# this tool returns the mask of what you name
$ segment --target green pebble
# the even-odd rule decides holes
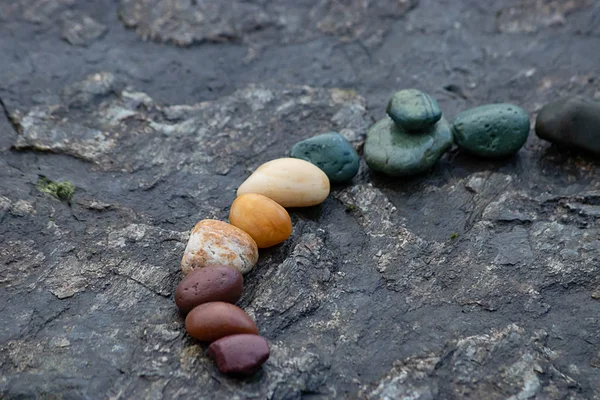
[[[330,132],[313,137],[296,143],[292,148],[290,154],[291,157],[305,160],[310,162],[319,167],[328,177],[330,181],[338,183],[350,180],[356,175],[359,169],[359,157],[352,145],[348,140],[338,133],[334,132]]]
[[[420,133],[437,123],[442,118],[442,113],[436,100],[427,94],[416,89],[407,89],[396,92],[388,104],[386,112],[399,127],[409,132]]]
[[[391,120],[386,118],[378,122],[369,130],[364,147],[364,157],[369,167],[374,170],[392,176],[406,176],[422,173],[433,167],[441,157],[452,145],[452,137],[449,124],[443,118],[434,126],[418,135],[408,133],[399,127]]]
[[[516,154],[525,143],[529,134],[530,126],[528,115],[522,108],[511,104],[491,104],[469,109],[459,114],[454,121],[452,129],[455,142],[463,150],[482,157],[501,157]]]

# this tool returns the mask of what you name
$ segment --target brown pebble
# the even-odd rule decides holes
[[[235,268],[226,266],[214,266],[197,269],[188,274],[179,284],[175,293],[175,301],[178,307],[183,313],[187,313],[200,304],[217,301],[221,301],[229,303],[234,303],[238,301],[242,294],[243,288],[243,278],[241,273]]]
[[[248,334],[238,334],[222,338],[212,343],[208,349],[208,355],[216,361],[218,368],[222,373],[240,375],[251,375],[257,372],[264,363],[269,358],[270,352],[268,344],[266,340],[260,336]]]
[[[252,334],[258,334],[258,330],[254,321],[243,310],[236,306],[229,303],[221,302],[211,302],[202,304],[194,308],[186,317],[186,329],[189,335],[201,341],[210,342],[226,336],[245,333]]]

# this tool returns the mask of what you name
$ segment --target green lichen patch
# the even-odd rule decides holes
[[[36,184],[36,186],[41,192],[49,194],[57,198],[62,201],[69,201],[73,195],[75,191],[75,187],[72,183],[67,181],[63,182],[56,182],[51,180],[45,176],[40,176]]]

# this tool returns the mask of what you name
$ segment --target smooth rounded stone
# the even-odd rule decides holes
[[[268,248],[284,241],[292,234],[292,224],[291,219],[287,211],[279,204],[265,196],[253,193],[247,193],[236,198],[231,207],[229,218],[231,224],[245,231],[254,239],[257,244],[258,248]]]
[[[422,173],[433,167],[441,157],[452,145],[452,138],[449,125],[443,118],[433,127],[421,135],[410,134],[400,128],[391,120],[386,118],[381,120],[371,127],[367,135],[364,148],[364,157],[369,167],[374,170],[392,176],[407,176]]]
[[[225,337],[215,341],[208,348],[208,355],[216,361],[218,369],[225,374],[250,376],[257,372],[268,359],[270,355],[270,350],[267,341],[262,337],[256,335],[244,334],[238,334]]]
[[[538,137],[562,146],[591,153],[596,155],[600,155],[600,102],[580,96],[563,99],[551,103],[543,107],[538,114],[536,121],[535,130]]]
[[[242,295],[243,287],[243,278],[241,274],[237,269],[227,266],[213,266],[201,268],[193,271],[184,277],[177,287],[175,294],[175,301],[177,306],[183,313],[187,313],[197,306],[205,303],[219,301],[231,303],[237,302]]]
[[[263,164],[238,188],[237,196],[249,193],[261,194],[273,200],[284,207],[304,207],[316,205],[324,201],[330,192],[330,181],[323,171],[311,163],[303,160],[292,158],[279,158]]]
[[[319,167],[327,176],[331,182],[339,183],[351,180],[357,173],[359,169],[359,157],[352,145],[348,140],[338,133],[334,132],[330,132],[313,137],[296,143],[292,148],[290,152],[291,157],[305,160]]]
[[[469,109],[459,114],[454,121],[452,129],[455,142],[461,149],[481,157],[502,157],[515,154],[526,143],[530,128],[529,118],[526,112],[518,106],[511,104],[491,104]]]
[[[395,93],[389,102],[386,111],[387,113],[398,126],[409,132],[421,133],[421,131],[425,130],[437,123],[442,118],[442,113],[436,100],[427,94],[416,89],[406,89]]]
[[[207,219],[198,222],[193,229],[186,247],[182,261],[182,270],[185,275],[197,268],[224,265],[234,267],[244,274],[250,271],[258,260],[258,248],[252,237],[242,230],[225,222]]]
[[[202,304],[192,309],[188,314],[185,321],[187,331],[189,335],[198,340],[205,342],[211,342],[226,336],[237,334],[258,334],[258,330],[254,321],[240,308],[232,304],[224,302],[211,302]]]

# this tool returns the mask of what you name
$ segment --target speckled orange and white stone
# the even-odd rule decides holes
[[[193,229],[184,253],[182,261],[182,272],[186,274],[198,268],[210,266],[224,265],[234,267],[244,274],[250,271],[258,260],[258,249],[256,243],[249,234],[234,226],[221,221],[207,219],[197,223]]]

